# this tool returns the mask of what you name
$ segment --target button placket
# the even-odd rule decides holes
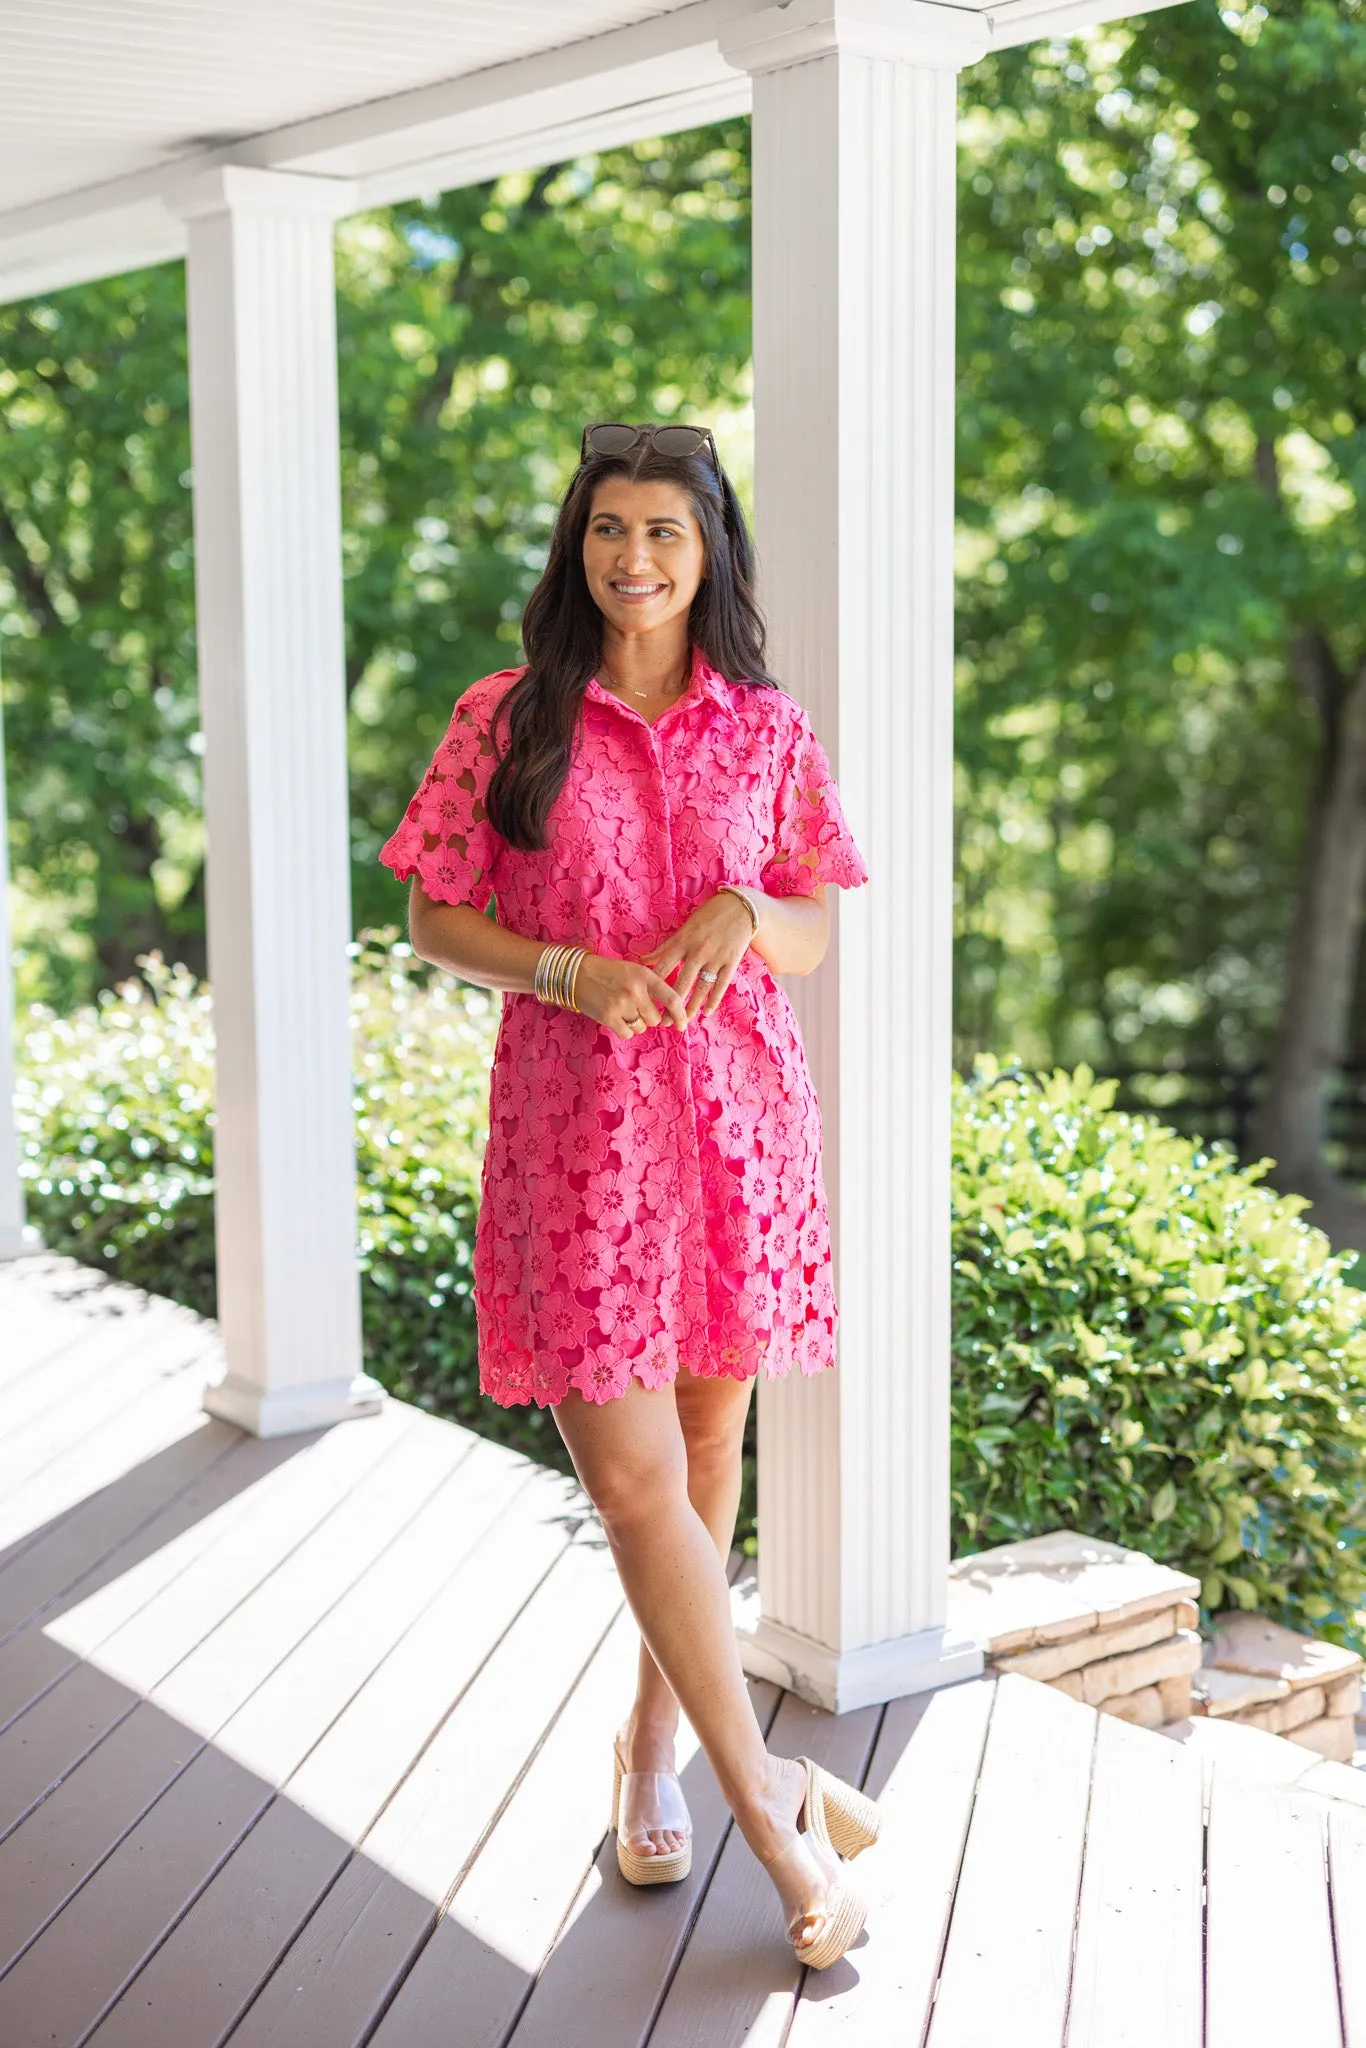
[[[673,813],[661,742],[653,727],[646,722],[648,743],[658,791],[663,822],[669,894],[674,918],[678,916],[678,891],[673,842]]]

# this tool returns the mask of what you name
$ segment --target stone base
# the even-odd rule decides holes
[[[1161,1728],[1168,1720],[1181,1717],[1168,1715],[1164,1707],[1160,1689],[1156,1684],[1134,1692],[1109,1698],[1099,1704],[1098,1711],[1138,1726],[1153,1729]]]
[[[763,1617],[758,1607],[757,1587],[751,1577],[736,1588],[737,1634],[743,1668],[749,1676],[774,1683],[829,1712],[842,1713],[979,1676],[984,1668],[982,1644],[941,1627],[875,1644],[839,1652]]]
[[[1137,1648],[1188,1624],[1185,1615],[1174,1616],[1152,1634],[1134,1625],[1198,1601],[1199,1582],[1122,1546],[1062,1530],[954,1560],[950,1574],[948,1617],[950,1625],[989,1644],[993,1660],[1022,1657],[1013,1667],[1023,1675],[1049,1678],[1122,1649]],[[1065,1655],[1023,1660],[1021,1652],[1056,1651],[1060,1645],[1073,1646]],[[1109,1640],[1112,1631],[1123,1630],[1125,1639]]]
[[[1151,1728],[1179,1718],[1190,1710],[1189,1678],[1200,1665],[1196,1580],[1123,1547],[1061,1531],[956,1560],[951,1572],[949,1620],[985,1638],[989,1671],[1034,1678],[1106,1713]]]
[[[984,1642],[988,1672],[1031,1677],[1101,1711],[1140,1726],[1168,1731],[1206,1718],[1309,1748],[1335,1765],[1354,1762],[1364,1661],[1352,1651],[1296,1633],[1253,1613],[1217,1615],[1213,1639],[1203,1647],[1198,1636],[1197,1581],[1117,1545],[1058,1531],[955,1561],[950,1576],[949,1622]]]
[[[1354,1717],[1360,1705],[1362,1660],[1354,1652],[1292,1631],[1259,1615],[1235,1613],[1219,1616],[1194,1685],[1194,1713],[1283,1737],[1337,1763],[1351,1763],[1355,1753]]]
[[[1099,1711],[1144,1727],[1158,1729],[1190,1717],[1190,1679],[1184,1675],[1165,1678],[1129,1693],[1107,1698],[1099,1702]]]
[[[1287,1740],[1315,1752],[1327,1760],[1341,1764],[1352,1764],[1355,1753],[1355,1732],[1353,1722],[1345,1717],[1326,1716],[1303,1724],[1287,1732]]]
[[[208,1413],[258,1437],[269,1438],[300,1433],[378,1412],[388,1397],[385,1388],[363,1372],[353,1378],[266,1390],[227,1377],[206,1387],[203,1405]]]

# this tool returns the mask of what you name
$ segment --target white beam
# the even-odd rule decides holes
[[[717,120],[749,108],[749,80],[722,59],[716,42],[719,29],[758,0],[698,0],[695,4],[601,35],[197,152],[90,188],[0,212],[0,302],[177,257],[185,250],[184,193],[208,172],[230,164],[354,180],[353,208],[382,205]]]
[[[1045,38],[1068,38],[1086,29],[1131,16],[1117,12],[1113,0],[1000,0],[988,13],[991,32],[991,49],[997,50],[1015,47]],[[1148,0],[1140,11],[1146,14],[1184,3],[1184,0]]]
[[[187,182],[228,163],[356,180],[356,207],[388,204],[705,123],[748,109],[748,68],[727,62],[720,43],[755,14],[787,14],[786,37],[807,33],[825,4],[765,8],[762,0],[697,0],[695,4],[577,42],[186,154],[182,159],[0,213],[0,303],[178,257],[185,248],[180,196]],[[975,54],[1116,19],[1116,0],[1005,0],[987,9],[908,1],[882,18],[904,56],[917,45],[916,62],[935,64],[932,48],[977,39]],[[1154,8],[1181,0],[1152,0]]]
[[[14,1059],[14,1012],[8,896],[8,848],[3,726],[3,707],[0,703],[0,1260],[12,1259],[26,1249],[22,1185],[19,1176],[19,1150],[14,1111],[15,1064]]]
[[[836,942],[819,972],[793,989],[822,1107],[842,1324],[838,1373],[760,1386],[759,1563],[761,1613],[743,1634],[747,1666],[839,1711],[979,1671],[979,1646],[947,1635],[949,1436],[949,1127],[952,862],[952,613],[956,66],[981,54],[987,31],[980,17],[911,0],[793,0],[734,31],[725,46],[733,61],[753,67],[755,460],[758,541],[779,676],[806,705],[829,751],[872,882],[838,899]]]
[[[253,163],[359,179],[366,204],[381,190],[395,199],[442,187],[422,183],[444,159],[499,144],[517,146],[524,138],[602,119],[610,121],[629,110],[653,123],[657,112],[679,100],[702,122],[711,117],[709,95],[717,95],[726,111],[747,99],[747,84],[721,56],[717,36],[732,20],[754,10],[761,0],[697,0],[695,4],[496,66],[282,128],[248,145]],[[666,132],[650,126],[636,135]]]
[[[182,199],[188,223],[188,299],[199,678],[205,746],[208,950],[217,1043],[215,1162],[218,1286],[228,1374],[205,1397],[211,1412],[262,1435],[289,1433],[374,1409],[383,1392],[361,1372],[347,948],[350,936],[333,223],[354,195],[325,181],[240,168],[212,173]]]

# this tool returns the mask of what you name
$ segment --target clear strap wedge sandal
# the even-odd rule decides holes
[[[621,1874],[631,1885],[644,1886],[678,1882],[690,1875],[692,1853],[691,1822],[679,1779],[673,1772],[627,1773],[618,1740],[614,1745],[614,1782],[611,1824],[617,1838],[617,1860]],[[688,1838],[678,1850],[642,1854],[630,1845],[652,1830],[686,1834]]]
[[[806,1775],[806,1795],[798,1818],[799,1836],[765,1864],[783,1905],[788,1935],[798,1960],[812,1969],[826,1969],[840,1959],[859,1937],[868,1915],[865,1897],[847,1873],[847,1861],[834,1844],[835,1826],[856,1854],[876,1840],[882,1819],[874,1804],[804,1756],[798,1759]],[[804,1924],[814,1918],[825,1922],[813,1941],[799,1939]],[[812,1906],[808,1901],[824,1887],[822,1903]]]

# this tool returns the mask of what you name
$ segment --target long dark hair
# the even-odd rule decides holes
[[[583,566],[583,543],[597,485],[615,475],[633,482],[667,481],[685,490],[700,526],[705,550],[704,576],[690,608],[690,642],[728,682],[774,687],[764,667],[766,629],[755,597],[753,548],[733,486],[705,452],[689,457],[663,456],[644,441],[623,455],[589,457],[576,472],[559,510],[544,571],[527,604],[521,627],[528,668],[501,700],[492,727],[498,762],[487,788],[486,806],[491,822],[508,844],[526,852],[546,847],[548,815],[568,776],[586,689],[600,662],[603,618],[587,587]]]

